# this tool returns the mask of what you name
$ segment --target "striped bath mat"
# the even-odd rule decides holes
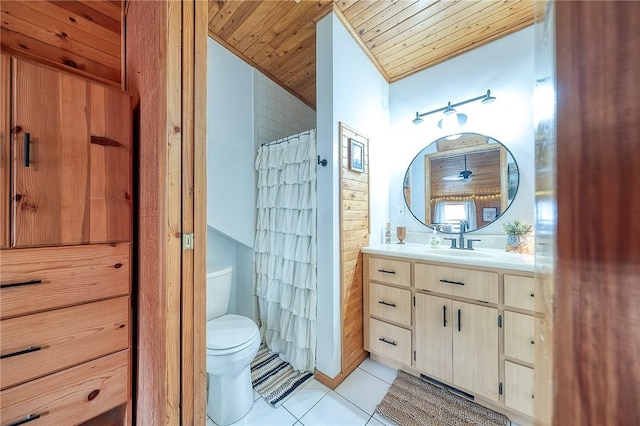
[[[252,385],[255,391],[259,393],[265,400],[273,406],[277,407],[281,404],[299,388],[314,377],[312,373],[295,371],[289,363],[283,361],[279,358],[277,353],[270,353],[267,345],[262,345],[251,365],[251,373]]]

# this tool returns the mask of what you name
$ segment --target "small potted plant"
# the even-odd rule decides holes
[[[516,219],[512,222],[505,222],[502,226],[507,235],[507,240],[506,251],[511,252],[519,252],[517,253],[527,252],[527,237],[532,231],[532,226],[520,221]]]

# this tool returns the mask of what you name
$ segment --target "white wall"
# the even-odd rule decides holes
[[[254,233],[255,185],[253,173],[254,143],[253,125],[254,117],[253,92],[253,72],[251,67],[210,38],[208,42],[207,129],[207,224],[220,232],[249,247],[253,247]]]
[[[501,223],[518,218],[532,224],[534,211],[534,154],[532,98],[534,82],[533,26],[512,34],[394,83],[390,87],[391,132],[389,161],[391,169],[389,184],[389,204],[392,226],[406,226],[408,231],[432,232],[406,211],[403,218],[397,214],[398,206],[404,206],[402,183],[407,167],[414,157],[424,146],[445,135],[436,125],[442,115],[436,114],[425,117],[422,125],[416,126],[411,123],[416,111],[424,112],[445,106],[449,101],[455,103],[484,94],[488,88],[498,101],[488,105],[477,102],[460,107],[458,111],[468,114],[469,118],[462,131],[482,133],[497,139],[511,151],[520,169],[520,184],[516,199],[501,219],[474,233],[479,234],[503,234]]]
[[[370,195],[372,242],[380,242],[380,235],[388,214],[388,179],[385,161],[385,143],[387,138],[389,86],[342,25],[333,12],[317,24],[316,83],[318,122],[318,153],[329,160],[329,167],[318,172],[318,196],[319,200],[318,219],[318,338],[317,369],[334,378],[341,370],[340,266],[339,243],[340,239],[339,216],[339,173],[341,153],[341,142],[339,138],[339,121],[369,137],[370,184],[372,189]]]

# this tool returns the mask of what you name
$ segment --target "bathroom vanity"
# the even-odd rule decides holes
[[[452,387],[481,404],[506,414],[519,424],[532,423],[534,414],[534,357],[536,309],[536,285],[533,276],[533,256],[488,249],[456,250],[441,247],[435,249],[423,244],[383,244],[364,248],[364,347],[376,360],[393,367],[424,375]]]

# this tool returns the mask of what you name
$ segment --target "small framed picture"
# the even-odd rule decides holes
[[[497,216],[497,208],[493,207],[484,207],[482,210],[482,217],[484,222],[491,222],[495,220]]]
[[[352,138],[349,139],[350,153],[350,159],[349,163],[351,171],[352,170],[360,173],[364,173],[364,144]]]

